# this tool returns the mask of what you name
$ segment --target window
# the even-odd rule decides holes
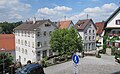
[[[91,37],[89,35],[89,40],[91,40]]]
[[[37,36],[40,36],[40,32],[37,32]]]
[[[115,31],[112,31],[112,34],[115,34]]]
[[[28,37],[30,37],[30,32],[28,30]]]
[[[23,40],[21,40],[21,45],[23,45]]]
[[[44,59],[47,55],[47,50],[44,50],[43,53],[43,57]]]
[[[119,43],[115,43],[115,47],[118,47],[119,45]]]
[[[44,40],[44,46],[48,45],[47,44],[46,40],[45,42]]]
[[[51,26],[51,25],[47,23],[46,25],[45,23],[45,27],[47,27]]]
[[[120,20],[116,20],[116,25],[120,25]]]
[[[89,33],[91,33],[91,30],[89,30]]]
[[[40,46],[40,42],[37,42],[37,46],[39,47]]]
[[[44,36],[46,36],[46,31],[44,31]]]
[[[25,54],[27,54],[27,49],[25,49]]]
[[[25,46],[27,46],[27,41],[25,39]]]
[[[22,47],[22,53],[24,53],[24,49]]]
[[[87,40],[87,36],[85,36],[85,40]]]
[[[94,34],[94,29],[93,32]]]
[[[37,54],[37,56],[40,56],[40,51],[38,51]]]
[[[23,31],[21,31],[21,36],[23,36]]]
[[[30,48],[30,41],[28,41],[28,45]]]
[[[87,34],[87,30],[85,30],[85,34]]]
[[[32,42],[32,46],[34,49],[34,42]]]
[[[93,35],[93,39],[94,41],[94,37]]]
[[[20,46],[18,50],[20,53]]]
[[[120,31],[118,31],[118,35],[120,36]]]
[[[112,42],[109,42],[109,45],[112,46]]]
[[[18,44],[20,44],[20,39],[18,39]]]
[[[49,34],[50,35],[52,31],[50,31]]]
[[[89,50],[91,46],[91,45],[89,42]]]
[[[53,54],[52,50],[49,50],[49,56],[52,56]]]
[[[26,36],[26,30],[25,32],[25,38]]]

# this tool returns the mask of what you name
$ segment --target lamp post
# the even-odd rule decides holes
[[[3,74],[5,74],[5,69],[4,71],[5,66],[4,61],[4,54],[3,56]],[[6,49],[3,48],[0,50],[4,51]]]

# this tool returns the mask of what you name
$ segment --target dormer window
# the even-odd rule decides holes
[[[120,20],[116,20],[116,25],[120,25]]]
[[[45,27],[47,27],[51,26],[51,25],[47,23],[46,25],[45,23]]]
[[[78,26],[79,28],[81,24],[78,24]]]

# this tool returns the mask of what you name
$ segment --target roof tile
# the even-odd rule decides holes
[[[95,24],[97,28],[97,34],[102,34],[102,33],[104,29],[105,22],[104,21],[102,22],[96,22]]]
[[[15,50],[15,35],[13,34],[0,34],[0,49],[4,48],[6,52],[7,51],[11,51]],[[1,49],[0,51],[2,51]]]

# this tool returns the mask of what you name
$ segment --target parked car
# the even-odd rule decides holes
[[[115,61],[119,63],[120,63],[120,50],[117,50],[115,54]]]
[[[40,64],[29,64],[23,67],[22,68],[22,69],[17,71],[16,74],[45,74],[43,68]]]

